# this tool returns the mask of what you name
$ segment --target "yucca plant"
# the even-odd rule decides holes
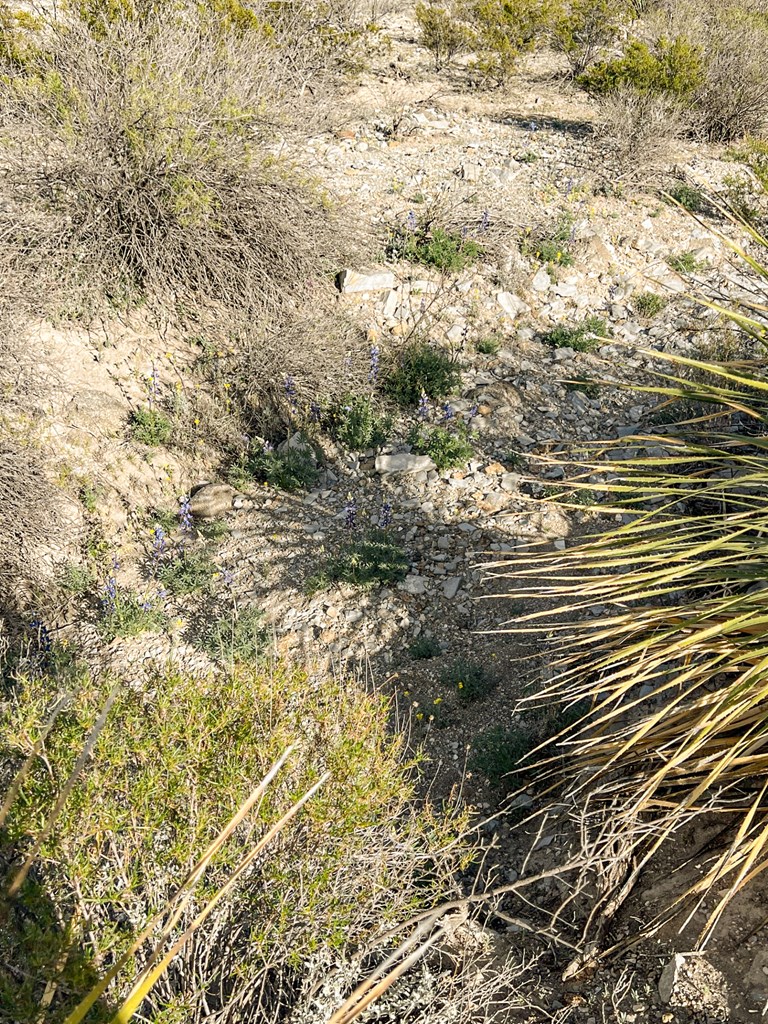
[[[749,351],[743,360],[719,364],[648,351],[645,356],[667,362],[655,381],[642,388],[668,409],[686,409],[678,422],[614,442],[581,446],[564,465],[568,479],[560,497],[577,508],[584,493],[599,497],[599,511],[612,516],[611,526],[562,552],[533,551],[516,563],[496,563],[492,571],[516,580],[515,597],[542,603],[503,628],[539,634],[547,628],[552,675],[536,699],[571,707],[586,701],[591,710],[560,738],[569,778],[577,791],[604,798],[637,875],[669,837],[693,815],[709,809],[730,815],[731,831],[724,849],[705,860],[698,882],[652,923],[650,928],[685,908],[694,912],[715,885],[719,895],[700,932],[699,943],[706,943],[731,897],[768,867],[768,360],[768,308],[764,301],[768,271],[754,256],[732,245],[755,282],[754,299],[735,308],[707,297],[700,301],[738,328]],[[767,240],[745,225],[755,247],[768,250]],[[550,760],[551,777],[556,780],[562,761]]]

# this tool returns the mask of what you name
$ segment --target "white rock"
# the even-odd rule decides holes
[[[420,595],[425,593],[427,588],[427,582],[424,577],[415,575],[405,577],[407,578],[398,584],[398,589],[412,595]]]
[[[400,453],[392,455],[381,455],[376,458],[375,467],[376,471],[381,474],[392,474],[401,473],[410,474],[425,473],[435,469],[435,464],[428,456],[405,453]]]
[[[338,287],[343,294],[360,293],[366,292],[373,293],[388,291],[395,288],[396,282],[394,273],[387,271],[368,273],[363,273],[349,269],[345,269],[338,275]]]
[[[499,292],[496,297],[498,303],[501,307],[503,311],[513,318],[517,317],[521,311],[521,302],[512,292]]]
[[[534,277],[532,283],[532,288],[536,291],[544,292],[550,289],[551,281],[550,276],[545,268],[541,268]]]

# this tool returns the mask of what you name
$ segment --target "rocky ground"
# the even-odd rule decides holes
[[[460,792],[486,819],[497,811],[506,792],[472,766],[476,739],[494,726],[515,722],[519,700],[538,671],[528,643],[494,630],[520,613],[511,585],[490,579],[483,563],[521,557],[533,542],[563,547],[597,523],[593,510],[569,511],[540,497],[564,472],[545,460],[570,440],[621,436],[649,424],[650,400],[611,383],[644,379],[661,365],[655,353],[715,354],[727,341],[711,316],[686,296],[703,283],[731,294],[745,286],[712,229],[734,231],[720,220],[698,222],[660,199],[657,187],[618,184],[592,128],[597,114],[589,99],[564,81],[551,54],[533,57],[507,91],[469,94],[457,72],[435,75],[407,17],[397,15],[386,26],[389,44],[354,85],[335,126],[289,155],[337,196],[362,208],[380,237],[425,209],[440,209],[482,242],[487,231],[487,258],[455,277],[382,257],[378,265],[350,267],[340,279],[339,304],[382,350],[418,330],[451,346],[463,364],[461,394],[429,415],[465,420],[472,431],[474,454],[465,468],[441,472],[409,449],[406,439],[412,419],[402,415],[383,449],[350,456],[324,439],[320,481],[310,492],[293,497],[266,487],[193,493],[222,524],[212,541],[199,535],[206,517],[196,517],[186,542],[213,550],[218,573],[207,596],[168,600],[169,629],[102,644],[96,608],[73,596],[60,606],[57,634],[101,664],[140,672],[169,658],[190,669],[210,666],[194,637],[212,607],[261,608],[278,651],[366,669],[376,684],[396,695],[400,724],[432,758],[435,796]],[[55,442],[64,474],[94,497],[97,508],[67,507],[73,534],[119,560],[119,582],[150,592],[153,533],[160,512],[173,519],[182,496],[205,483],[222,484],[221,471],[190,413],[185,436],[169,447],[148,448],[130,439],[126,426],[130,411],[146,399],[148,378],[182,410],[192,408],[193,354],[183,338],[162,338],[135,323],[107,325],[102,336],[76,329],[33,328],[29,336],[57,381],[39,414],[40,435]],[[570,956],[545,940],[531,1020],[615,1021],[756,1020],[768,998],[763,914],[755,899],[736,902],[708,967],[695,957],[679,961],[677,983],[669,986],[671,954],[687,952],[688,933],[659,935],[584,981],[560,982]],[[398,585],[364,591],[338,586],[309,597],[306,584],[327,554],[382,518],[409,558],[410,572]],[[526,869],[550,868],[574,843],[573,825],[522,820],[531,798],[518,799],[514,813],[485,825],[500,879],[516,879],[533,839],[537,847]],[[573,262],[551,275],[535,257],[522,254],[518,240],[568,213]],[[668,171],[718,185],[731,166],[715,148],[684,144],[670,155]],[[611,333],[592,353],[554,347],[541,340],[551,328],[590,316],[601,316]],[[615,926],[619,936],[664,896],[662,875],[645,879]],[[489,686],[480,699],[467,703],[459,691],[456,666],[480,664]],[[655,318],[639,314],[638,297],[649,290],[669,299]],[[671,270],[666,258],[692,251],[700,270],[684,277]],[[414,643],[434,640],[433,657],[414,658]],[[516,941],[520,925],[492,923]],[[558,894],[554,882],[538,895],[546,902]],[[498,342],[491,354],[477,350],[491,336]]]

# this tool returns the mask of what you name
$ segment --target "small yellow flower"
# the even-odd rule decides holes
[[[434,705],[437,705],[442,702],[442,698],[440,696],[433,701]]]
[[[419,712],[416,714],[416,718],[419,722],[420,721],[423,719],[423,713]]]
[[[458,683],[458,688],[459,690],[463,689],[464,684],[462,683],[464,682],[460,681]]]
[[[175,625],[177,628],[181,628],[184,624],[183,619],[179,618],[178,617],[175,621]]]
[[[199,418],[195,418],[194,421],[194,425],[198,426],[200,422]]]
[[[405,697],[409,697],[410,695],[410,691],[407,690],[403,692]]]

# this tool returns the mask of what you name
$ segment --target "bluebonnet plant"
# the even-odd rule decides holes
[[[488,209],[484,209],[481,219],[480,224],[480,232],[485,233],[489,230],[490,224],[490,214]]]
[[[313,399],[310,404],[310,420],[316,423],[320,421],[322,417],[322,410],[320,405]]]
[[[100,601],[104,616],[111,616],[116,611],[117,601],[117,583],[115,575],[111,574],[107,579],[102,590]]]
[[[386,529],[391,525],[392,519],[392,506],[390,502],[384,502],[381,507],[379,518],[379,524],[382,529]]]
[[[371,345],[370,356],[369,381],[375,384],[378,378],[379,371],[380,353],[379,345]]]
[[[451,405],[447,402],[442,405],[443,416],[443,420],[447,422],[453,419],[455,414],[453,409]]]
[[[355,528],[357,515],[357,507],[354,501],[350,501],[345,510],[344,524],[347,529],[351,530]]]
[[[478,415],[478,404],[473,404],[470,408],[468,413],[468,417],[470,422]]]
[[[153,362],[152,366],[152,370],[149,378],[147,390],[148,394],[148,404],[151,410],[160,393],[159,380],[156,366]]]
[[[284,389],[290,405],[292,413],[295,413],[297,406],[295,381],[292,375],[286,375],[284,383]]]
[[[409,231],[414,232],[417,230],[417,219],[415,213],[411,210],[408,214],[406,221],[406,226]]]
[[[156,570],[165,555],[167,551],[167,540],[165,531],[161,525],[157,524],[154,528],[153,535],[152,558],[153,564]]]
[[[418,413],[419,417],[422,421],[426,421],[429,419],[430,413],[429,405],[426,394],[423,389],[419,400]]]
[[[229,569],[225,567],[218,572],[225,587],[231,591],[234,584],[234,573]]]
[[[52,650],[53,644],[52,636],[50,630],[40,618],[36,617],[30,623],[30,628],[33,633],[39,654],[44,657],[50,654]]]
[[[181,500],[178,515],[181,530],[183,535],[191,535],[193,527],[193,519],[190,504],[190,495],[185,495]],[[184,536],[182,536],[182,540],[180,545],[183,549]]]

